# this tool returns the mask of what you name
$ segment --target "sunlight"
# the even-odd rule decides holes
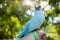
[[[4,7],[2,6],[4,5],[0,4],[0,8]]]
[[[29,9],[25,12],[29,15],[31,15],[31,11]]]
[[[37,1],[39,0],[34,0]]]
[[[50,4],[49,6],[47,1],[41,1],[40,6],[41,4],[42,10],[44,7],[45,12],[46,11],[50,9]]]
[[[15,0],[16,3],[18,3],[18,0]]]
[[[29,15],[34,16],[35,13],[30,10],[28,10],[25,12]]]
[[[44,7],[45,12],[46,11],[50,9],[50,4],[49,6],[47,1],[41,1],[40,6],[41,4],[42,10]],[[34,6],[32,1],[28,0],[24,0],[24,1],[23,5],[27,5],[31,6],[31,8],[35,8],[32,6]],[[32,16],[34,16],[34,12],[30,11],[31,10],[27,10],[26,13]],[[35,0],[37,1],[39,0]],[[35,9],[31,9],[33,10]],[[35,5],[36,5],[36,4],[35,3]]]
[[[24,0],[24,4],[23,2],[24,5],[28,5],[32,6],[34,4],[29,0]]]
[[[4,6],[7,6],[7,3],[5,3]]]
[[[44,10],[47,11],[50,9],[50,5],[47,6],[47,8],[46,6]]]
[[[48,4],[48,2],[46,1],[41,1],[40,5],[41,5],[42,8],[46,7]]]
[[[30,0],[24,0],[24,4],[29,5],[31,4]]]

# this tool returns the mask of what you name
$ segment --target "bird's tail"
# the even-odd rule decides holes
[[[24,34],[25,30],[23,30],[23,32],[19,34],[17,38],[21,38]]]
[[[26,26],[22,32],[22,33],[19,34],[17,38],[22,38],[27,32],[28,34],[29,25],[26,25]]]

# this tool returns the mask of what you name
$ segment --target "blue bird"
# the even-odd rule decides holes
[[[37,7],[36,12],[35,10],[35,15],[27,22],[25,27],[23,31],[21,31],[23,32],[19,34],[17,38],[23,38],[21,37],[27,35],[36,29],[40,28],[43,23],[45,19],[44,12],[39,8],[41,7]]]

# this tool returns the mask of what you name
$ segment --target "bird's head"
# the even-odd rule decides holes
[[[36,10],[40,10],[41,6],[37,6],[36,9]]]

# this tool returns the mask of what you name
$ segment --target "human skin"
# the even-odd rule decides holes
[[[31,32],[30,34],[24,37],[23,37],[20,39],[18,40],[34,40],[34,36]],[[39,30],[40,31],[38,31],[40,36],[41,36],[46,33],[44,33],[44,32]],[[41,38],[38,36],[38,40],[42,40],[44,39],[39,39]],[[42,37],[45,39],[43,40],[46,40],[45,36]],[[38,35],[38,34],[37,33],[37,35]]]

